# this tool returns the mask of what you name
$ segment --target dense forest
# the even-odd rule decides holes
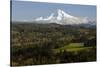
[[[34,65],[51,64],[66,63],[83,62],[96,61],[96,28],[95,26],[87,27],[83,25],[61,25],[53,23],[46,24],[34,23],[15,22],[11,23],[11,66],[15,66],[30,65]]]

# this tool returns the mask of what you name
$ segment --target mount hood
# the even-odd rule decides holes
[[[93,21],[89,21],[91,20],[87,17],[79,17],[73,16],[67,13],[60,9],[58,9],[57,12],[57,16],[54,15],[54,13],[51,13],[51,15],[45,18],[41,17],[35,19],[35,21],[39,22],[48,23],[55,23],[64,25],[68,25],[69,23],[69,25],[78,24],[93,24],[91,23],[96,24],[92,22],[95,22]]]

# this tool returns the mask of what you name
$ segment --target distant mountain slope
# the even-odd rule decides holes
[[[92,20],[94,21],[91,20],[87,17],[79,17],[73,16],[67,13],[60,9],[58,9],[57,12],[57,16],[53,16],[56,14],[52,13],[51,14],[51,15],[45,18],[42,17],[42,16],[38,18],[35,19],[36,22],[47,23],[55,23],[64,25],[68,25],[79,24],[88,24],[95,25],[96,23],[96,21]]]

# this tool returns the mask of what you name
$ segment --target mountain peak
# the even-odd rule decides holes
[[[58,9],[58,15],[62,15],[66,17],[73,18],[71,17],[74,17],[60,9]]]
[[[86,24],[89,22],[88,18],[84,17],[82,17],[84,18],[80,17],[73,16],[68,13],[67,13],[60,9],[59,10],[58,8],[57,13],[59,15],[55,16],[54,17],[54,13],[51,13],[50,16],[45,17],[47,18],[40,17],[35,20],[36,21],[43,21],[44,22],[45,21],[47,23],[55,23],[64,25],[68,25],[69,23],[69,25],[76,24]]]

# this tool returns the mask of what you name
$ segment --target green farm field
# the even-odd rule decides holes
[[[82,43],[70,43],[70,44],[60,48],[54,49],[55,52],[65,51],[72,52],[79,52],[77,51],[81,52],[79,51],[89,50],[93,48],[96,48],[94,47],[89,46],[91,47],[84,47],[84,44]]]

